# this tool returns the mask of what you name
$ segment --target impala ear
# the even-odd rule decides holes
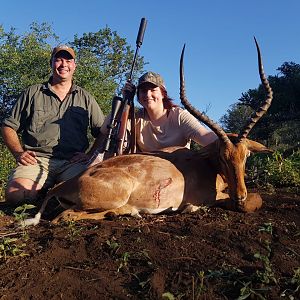
[[[253,153],[273,153],[273,150],[272,150],[268,148],[262,144],[255,141],[249,140],[247,142],[248,150],[252,152]]]

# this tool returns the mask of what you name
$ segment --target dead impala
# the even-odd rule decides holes
[[[217,134],[218,140],[204,147],[198,153],[185,149],[171,150],[145,154],[132,154],[113,157],[89,168],[80,175],[58,185],[49,191],[39,211],[34,218],[25,220],[25,225],[37,225],[48,202],[52,197],[56,197],[65,209],[54,221],[67,220],[94,219],[103,219],[109,213],[120,215],[128,214],[134,216],[138,216],[142,213],[154,214],[171,211],[193,211],[200,205],[212,206],[221,204],[231,209],[246,212],[252,212],[261,207],[262,201],[259,194],[247,194],[247,189],[244,181],[246,160],[251,152],[271,152],[264,145],[246,138],[252,128],[268,109],[272,100],[272,91],[264,74],[259,47],[255,39],[258,56],[259,73],[261,80],[267,92],[267,97],[263,105],[254,113],[239,134],[226,134],[221,127],[212,121],[205,115],[194,108],[188,101],[185,94],[185,87],[183,69],[184,47],[181,55],[180,66],[180,96],[182,103],[187,110]],[[227,187],[228,193],[224,192]]]

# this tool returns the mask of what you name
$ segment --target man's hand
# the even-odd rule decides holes
[[[33,151],[28,150],[26,151],[25,151],[17,153],[14,154],[16,160],[18,164],[26,166],[33,165],[37,164],[36,155],[37,154]]]
[[[134,85],[130,82],[128,80],[122,90],[122,94],[124,98],[131,101],[133,100],[135,95],[136,89],[135,85]]]

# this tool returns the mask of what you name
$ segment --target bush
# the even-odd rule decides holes
[[[0,172],[0,202],[5,200],[4,199],[4,191],[6,187],[7,183],[7,180],[9,176],[10,171],[14,168],[16,164],[14,158],[7,148],[3,143],[0,143],[0,155],[1,153],[0,160],[0,167],[1,165]]]
[[[267,155],[263,156],[254,156],[249,159],[247,167],[248,171],[247,172],[250,180],[258,186],[262,186],[271,185],[275,187],[300,187],[300,151],[297,151],[287,158],[283,158],[282,154],[278,152],[274,152],[271,157]]]

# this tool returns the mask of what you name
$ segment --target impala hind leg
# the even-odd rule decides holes
[[[53,224],[56,224],[62,221],[76,221],[86,219],[96,220],[100,220],[104,219],[110,215],[112,214],[115,215],[129,215],[135,217],[141,217],[137,208],[128,204],[126,204],[118,208],[108,210],[101,212],[96,212],[90,213],[86,211],[77,211],[70,209],[66,210],[63,212],[52,221]]]

